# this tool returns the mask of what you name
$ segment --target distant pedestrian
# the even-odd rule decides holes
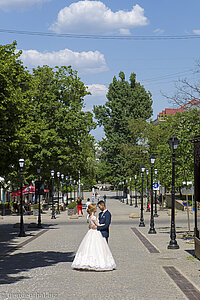
[[[88,205],[91,204],[90,198],[87,198],[86,205],[86,211],[88,209]]]
[[[89,219],[88,221],[89,216],[88,211],[87,213],[88,207],[91,203],[90,198],[88,198],[86,204],[87,220],[88,224],[89,223]]]
[[[105,194],[104,193],[103,200],[105,203],[106,205],[106,202],[107,198]]]
[[[94,193],[93,192],[92,199],[92,203],[94,203],[95,197]]]
[[[79,216],[79,210],[80,210],[82,215],[83,215],[82,206],[82,201],[81,197],[78,197],[77,202],[77,213]]]
[[[97,193],[97,202],[101,201],[100,200],[100,194]]]

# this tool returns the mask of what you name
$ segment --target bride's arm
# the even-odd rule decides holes
[[[100,224],[98,218],[96,216],[92,216],[92,222],[93,222],[95,226],[100,226]]]
[[[99,222],[98,218],[95,217],[93,220],[93,221],[96,226],[99,226],[100,225]]]

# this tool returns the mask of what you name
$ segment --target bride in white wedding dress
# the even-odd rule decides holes
[[[116,265],[111,252],[105,238],[102,235],[100,231],[89,229],[89,230],[83,239],[79,247],[71,267],[74,269],[90,270],[99,271],[110,271],[116,268]],[[88,206],[89,220],[89,225],[100,225],[97,218],[96,219],[95,213],[97,209],[95,204],[93,203]]]

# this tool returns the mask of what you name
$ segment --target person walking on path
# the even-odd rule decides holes
[[[83,215],[82,206],[82,201],[81,197],[78,197],[77,202],[77,213],[79,216],[79,210],[80,210],[82,215]]]
[[[105,194],[104,193],[103,200],[105,203],[106,205],[106,202],[107,198]]]
[[[101,194],[97,193],[97,204],[100,200],[100,195]]]

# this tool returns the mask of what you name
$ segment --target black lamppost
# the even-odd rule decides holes
[[[155,188],[155,210],[154,217],[158,217],[157,210],[157,191]],[[157,174],[157,169],[154,170],[155,174],[156,176]]]
[[[75,193],[76,181],[74,180],[73,188],[74,190],[74,202],[76,198],[75,197]]]
[[[81,183],[82,191],[81,196],[84,201],[84,187],[83,183]]]
[[[51,171],[52,186],[52,193],[51,191],[52,197],[52,214],[51,219],[56,219],[55,215],[54,202],[54,170]]]
[[[126,205],[128,205],[128,180],[126,180],[126,186],[125,184],[126,190]]]
[[[22,157],[20,160],[19,158],[20,172],[20,231],[18,236],[20,237],[24,237],[25,235],[24,227],[23,216],[23,172],[24,164],[24,160]]]
[[[66,205],[68,205],[68,176],[66,176],[65,180],[66,178]]]
[[[119,193],[120,197],[119,198],[121,203],[122,201],[122,182],[120,182],[119,185],[120,185],[119,189]]]
[[[125,185],[125,181],[122,181],[122,203],[124,203],[124,191]]]
[[[147,180],[147,205],[146,210],[147,212],[151,211],[148,209],[149,197],[149,179],[148,174],[149,176],[149,170],[146,170]]]
[[[141,168],[142,185],[141,186],[141,211],[140,222],[139,227],[145,227],[143,215],[143,175],[145,171],[145,167],[143,165]]]
[[[132,187],[131,182],[132,184],[132,179],[130,176],[130,206],[133,206],[132,199]]]
[[[178,147],[179,141],[177,137],[173,135],[173,136],[168,142],[171,149],[173,150],[172,155],[172,192],[171,196],[172,200],[171,215],[171,226],[170,237],[171,239],[168,246],[168,249],[179,249],[179,245],[177,243],[176,238],[175,219],[175,151]]]
[[[64,203],[64,193],[63,188],[64,184],[63,179],[64,181],[65,175],[63,174],[61,174],[62,184],[62,203]]]
[[[154,155],[151,155],[149,159],[151,167],[151,213],[150,224],[150,228],[148,233],[151,234],[156,234],[156,232],[154,226],[154,222],[153,207],[153,166],[155,162],[155,158]]]
[[[80,196],[81,196],[81,182],[80,169],[79,171],[79,178],[77,186],[78,186],[78,190],[77,197]]]
[[[57,214],[60,214],[59,205],[59,192],[60,178],[60,172],[57,172],[58,184],[57,186],[58,190],[58,194],[57,207]]]
[[[41,222],[41,214],[40,199],[40,189],[39,187],[38,193],[39,193],[38,196],[39,201],[38,202],[38,223],[37,227],[41,228],[42,227]],[[37,168],[38,178],[39,185],[40,187],[40,176],[41,168],[39,165]]]
[[[135,207],[138,207],[137,202],[137,175],[135,175]]]
[[[72,176],[70,176],[70,201],[72,201]]]
[[[65,176],[63,175],[65,174],[61,174],[62,184],[61,182],[62,186],[62,203],[64,206],[64,193],[63,189],[64,183],[63,181]]]

